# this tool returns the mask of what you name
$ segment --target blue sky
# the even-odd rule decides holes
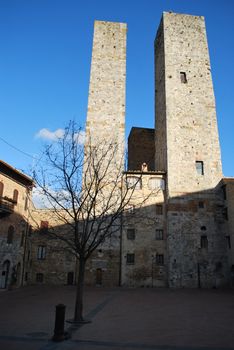
[[[230,0],[122,0],[115,1],[104,0],[0,0],[0,121],[0,158],[18,169],[28,172],[33,163],[33,158],[40,154],[42,147],[42,140],[34,136],[43,128],[53,132],[64,127],[70,119],[75,119],[80,125],[84,125],[86,116],[94,19],[102,20],[126,22],[128,26],[127,63],[126,136],[132,126],[154,127],[154,56],[153,44],[162,11],[170,11],[205,16],[216,101],[224,176],[234,176],[234,163],[233,159],[234,149],[234,91],[233,87],[234,75],[234,1]],[[27,154],[17,151],[15,147]]]

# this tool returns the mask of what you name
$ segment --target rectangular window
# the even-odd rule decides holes
[[[163,213],[163,206],[161,205],[156,205],[156,215],[162,215]]]
[[[226,236],[227,248],[230,249],[231,249],[231,243],[230,236]]]
[[[206,235],[202,235],[204,236],[201,236],[200,243],[201,248],[207,249],[208,247],[208,240]]]
[[[127,229],[127,239],[132,240],[136,239],[135,238],[135,229],[134,229],[130,228],[132,229]]]
[[[204,175],[204,166],[203,161],[196,161],[196,170],[198,175]]]
[[[163,240],[163,230],[161,229],[156,229],[156,240]]]
[[[156,254],[156,265],[161,266],[165,265],[164,264],[164,255],[162,254]]]
[[[132,254],[127,254],[126,259],[127,264],[134,264],[135,262],[135,254],[134,254],[130,253]]]
[[[180,72],[180,76],[181,82],[182,83],[184,84],[187,83],[187,79],[186,74],[185,72]]]
[[[46,256],[46,247],[44,246],[38,246],[37,257],[38,260],[44,260]]]
[[[201,209],[204,208],[204,202],[203,201],[199,201],[198,203],[198,207]]]

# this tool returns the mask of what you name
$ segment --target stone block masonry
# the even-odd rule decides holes
[[[119,156],[122,157],[124,143],[125,121],[125,94],[126,72],[126,38],[127,26],[123,23],[115,23],[111,22],[95,21],[90,80],[86,129],[86,133],[87,137],[91,137],[92,141],[97,140],[100,142],[115,142],[120,145]]]

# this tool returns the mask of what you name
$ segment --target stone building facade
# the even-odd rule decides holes
[[[0,287],[1,289],[18,287],[24,285],[27,281],[29,270],[26,259],[28,248],[28,237],[30,233],[29,218],[31,199],[31,194],[33,183],[32,179],[20,172],[1,160],[0,161]]]
[[[139,128],[132,128],[128,141],[128,168],[124,171],[123,165],[124,153],[126,55],[126,24],[95,21],[86,130],[86,144],[91,141],[93,146],[101,142],[104,146],[110,142],[119,145],[112,162],[113,178],[116,171],[116,164],[123,168],[123,176],[122,187],[135,185],[135,191],[125,210],[118,231],[92,254],[86,266],[86,283],[91,285],[122,286],[211,288],[234,285],[234,235],[233,226],[234,194],[234,178],[223,178],[216,115],[216,110],[204,18],[200,16],[195,16],[164,12],[155,38],[155,129]],[[53,214],[50,210],[34,210],[32,224],[34,231],[30,238],[32,248],[29,257],[30,267],[30,283],[74,284],[76,280],[77,268],[75,260],[60,242],[49,239],[46,230],[51,227],[60,230],[64,228],[61,222],[55,222]]]

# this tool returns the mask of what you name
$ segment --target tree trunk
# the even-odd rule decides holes
[[[74,318],[74,322],[82,322],[84,321],[83,316],[83,297],[84,281],[85,263],[86,263],[85,259],[81,258],[80,257],[79,262],[78,279],[77,283],[76,296],[75,307]]]

